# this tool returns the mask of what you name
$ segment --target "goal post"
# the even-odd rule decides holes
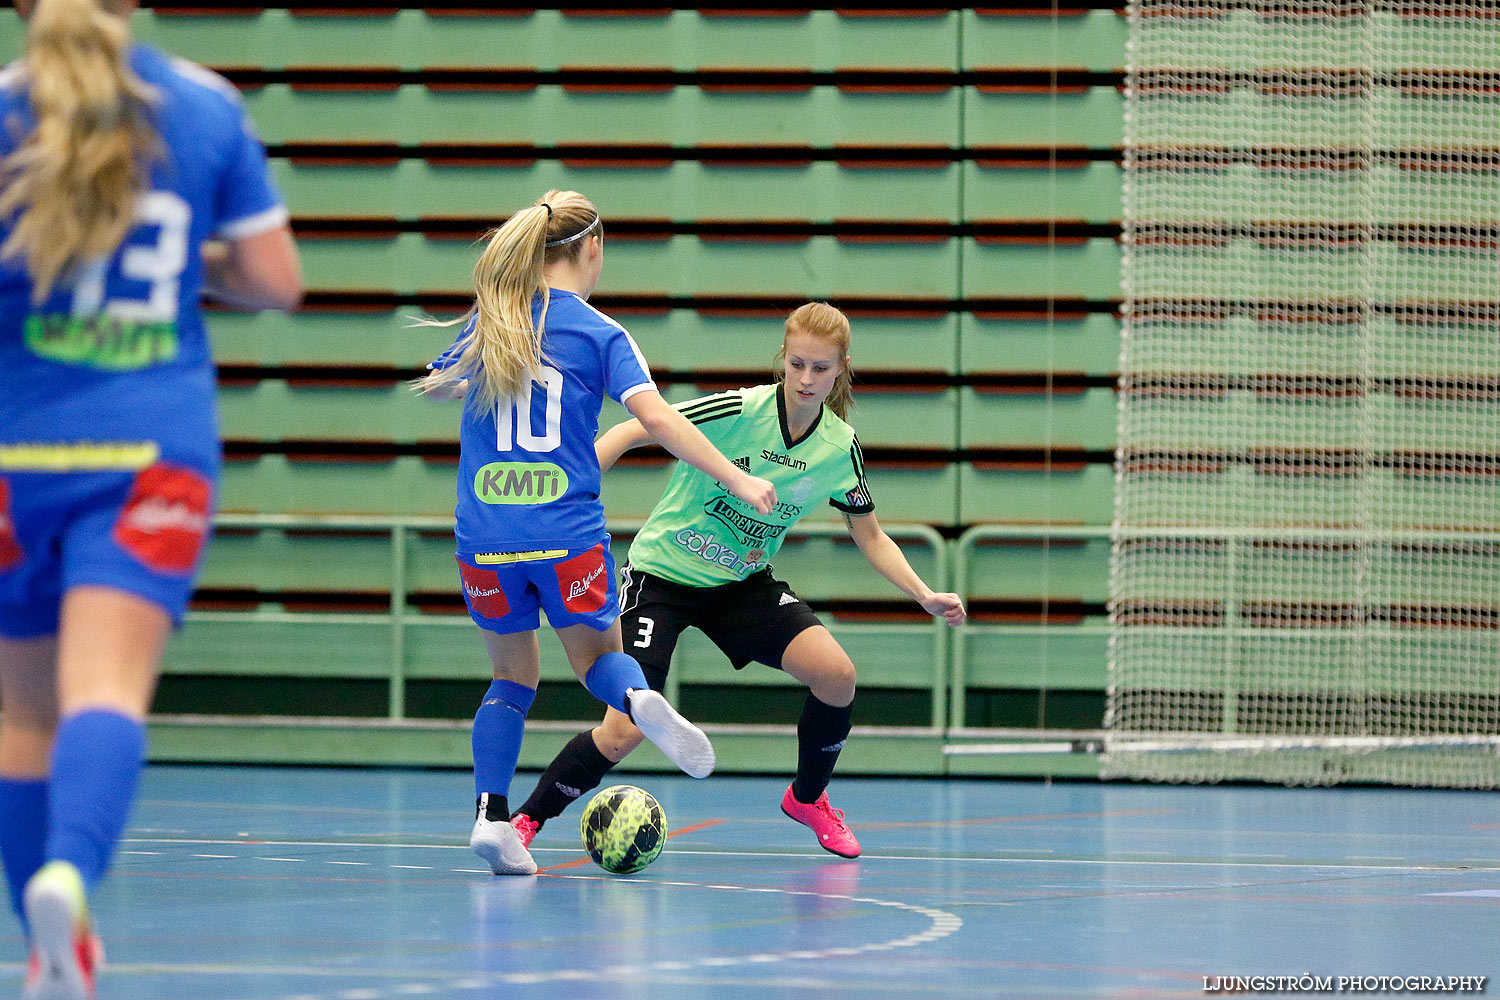
[[[1104,774],[1181,781],[1377,782],[1460,787],[1500,786],[1500,100],[1500,15],[1480,0],[1135,0],[1130,4],[1125,111],[1122,322]]]

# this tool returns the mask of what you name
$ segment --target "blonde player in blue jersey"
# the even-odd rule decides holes
[[[266,157],[233,86],[209,71],[128,39],[128,15],[137,5],[119,0],[21,0],[16,7],[28,19],[25,56],[0,72],[0,574],[0,845],[12,900],[31,938],[26,1000],[92,999],[99,952],[86,901],[106,873],[131,807],[144,754],[146,712],[154,693],[163,643],[184,612],[207,534],[220,462],[213,367],[199,305],[201,292],[249,308],[292,309],[302,296],[300,271],[284,208],[270,178]]]
[[[726,489],[726,482],[677,465],[664,495],[633,542],[623,574],[621,623],[627,645],[655,690],[663,688],[678,636],[687,627],[700,628],[738,668],[754,661],[784,670],[809,688],[798,725],[797,775],[782,797],[781,808],[791,818],[813,829],[822,848],[843,857],[857,857],[861,847],[839,811],[830,805],[826,790],[851,725],[857,673],[847,654],[811,610],[771,572],[771,560],[789,529],[816,505],[827,502],[840,511],[861,553],[874,569],[929,612],[955,627],[967,616],[958,594],[932,592],[877,522],[857,438],[845,419],[850,405],[849,324],[842,312],[824,303],[808,303],[787,318],[777,383],[718,394],[682,404],[678,408],[738,465],[772,481],[781,499],[770,515],[750,510]],[[578,734],[556,757],[511,822],[527,845],[545,822],[598,783],[643,737],[624,715],[610,711],[598,728]],[[632,419],[605,432],[596,446],[602,468],[608,469],[626,450],[652,442],[653,432]]]
[[[713,769],[714,755],[708,739],[649,686],[637,661],[623,652],[614,571],[600,493],[601,472],[593,445],[604,395],[620,401],[673,454],[721,481],[739,501],[765,515],[777,503],[773,485],[734,466],[695,426],[662,399],[632,338],[620,325],[588,304],[603,266],[603,225],[594,204],[577,192],[552,190],[494,232],[474,269],[475,303],[455,343],[435,363],[420,387],[434,398],[464,397],[456,510],[456,554],[466,603],[490,654],[494,679],[476,713],[472,735],[477,811],[469,843],[497,874],[534,874],[537,866],[509,822],[508,795],[530,706],[539,681],[538,627],[543,609],[576,674],[591,693],[633,723],[687,774],[703,778]]]

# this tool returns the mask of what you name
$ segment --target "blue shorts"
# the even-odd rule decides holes
[[[457,553],[464,597],[472,619],[483,629],[503,634],[535,630],[540,624],[539,610],[545,610],[549,623],[555,630],[583,623],[602,633],[615,622],[619,614],[614,563],[607,535],[601,542],[583,549],[518,552]]]
[[[163,607],[175,625],[181,625],[210,529],[215,483],[208,473],[184,466],[159,462],[139,471],[58,473],[34,472],[0,474],[0,637],[23,641],[57,634],[62,595],[78,585],[101,585],[129,592]]]

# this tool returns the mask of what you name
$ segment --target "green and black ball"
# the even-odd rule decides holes
[[[664,812],[655,798],[643,789],[629,785],[615,785],[602,790],[593,797],[583,812],[580,823],[583,846],[593,861],[607,871],[617,874],[629,874],[643,870],[659,856],[667,839],[668,827]]]

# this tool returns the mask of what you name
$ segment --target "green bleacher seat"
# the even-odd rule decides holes
[[[681,296],[787,295],[812,298],[865,296],[947,300],[957,294],[957,241],[934,243],[840,243],[836,238],[819,236],[792,243],[743,242],[678,236],[663,240],[610,239],[598,294],[666,294]],[[430,239],[419,233],[403,233],[388,239],[359,238],[303,239],[300,246],[308,288],[318,290],[351,290],[413,294],[427,292],[466,294],[472,289],[472,266],[483,247],[470,241]]]
[[[451,343],[459,328],[412,326],[421,309],[391,312],[302,312],[297,314],[216,312],[209,316],[215,359],[219,364],[273,368],[284,366],[357,366],[407,369],[423,367]],[[783,311],[741,314],[691,309],[615,310],[604,308],[634,336],[654,374],[741,372],[746,385],[770,382],[783,331]],[[938,374],[955,371],[959,318],[952,313],[936,313],[929,317],[874,316],[857,313],[851,318],[855,375],[890,372]],[[691,394],[705,394],[714,389],[705,387]]]
[[[870,19],[842,17],[830,10],[788,12],[795,16],[754,16],[747,10],[733,16],[711,11],[643,9],[634,16],[591,17],[587,11],[496,9],[467,8],[445,13],[393,8],[319,16],[282,9],[218,10],[190,17],[139,11],[132,22],[137,35],[207,65],[301,66],[478,67],[523,65],[549,70],[582,65],[633,68],[802,68],[822,70],[862,66],[923,69],[956,69],[957,14]]]
[[[970,88],[966,96],[963,124],[964,143],[973,147],[1045,147],[1050,145],[1106,149],[1120,146],[1123,141],[1123,98],[1111,87],[1095,86],[1081,93],[1009,92],[988,88]]]
[[[958,142],[958,90],[951,88],[929,93],[847,92],[829,85],[782,92],[716,92],[685,85],[654,91],[571,92],[551,83],[520,91],[436,90],[410,83],[389,91],[298,90],[277,82],[246,93],[246,102],[267,142],[489,143],[552,146],[557,144],[650,143],[675,145],[794,145],[818,136],[821,145],[952,146]]]
[[[457,442],[460,417],[459,404],[438,403],[423,397],[403,382],[376,383],[367,387],[329,386],[316,383],[294,384],[282,379],[264,379],[253,382],[221,385],[218,394],[222,435],[230,439],[272,441],[317,440],[322,441]]]
[[[785,316],[780,310],[763,314],[738,314],[682,309],[649,313],[614,313],[638,343],[654,373],[735,371],[750,374],[749,385],[769,382],[775,369],[774,358],[782,340]],[[876,372],[941,373],[955,371],[958,321],[952,313],[936,313],[929,316],[878,316],[855,313],[850,317],[852,335],[851,358],[856,377],[856,406],[860,396],[859,374]]]
[[[405,311],[343,312],[304,311],[297,314],[216,312],[207,316],[216,363],[274,368],[282,366],[358,366],[398,368],[422,368],[451,344],[460,327],[415,327],[412,321],[423,313],[415,307]],[[450,319],[449,315],[432,318]]]
[[[1042,243],[1017,243],[979,240],[967,243],[964,254],[964,291],[972,297],[1039,298],[1057,297],[1102,300],[1120,299],[1121,254],[1117,242],[1106,238],[1091,238],[1081,243],[1059,242],[1053,245]]]
[[[1114,497],[1114,472],[1111,464],[1091,463],[1082,466],[1062,464],[1051,470],[969,462],[959,465],[960,501],[960,523],[972,524],[989,522],[1098,525],[1110,523],[1113,517]]]
[[[167,675],[276,676],[343,679],[384,679],[391,673],[391,626],[376,615],[324,617],[309,614],[292,621],[274,621],[247,616],[231,619],[190,615],[184,627],[167,646],[162,668]],[[484,651],[479,647],[475,661],[479,677],[484,677]]]
[[[1075,391],[1059,390],[1049,393],[1035,391],[1003,391],[981,388],[965,388],[961,396],[959,446],[965,448],[1020,447],[1061,447],[1094,450],[1112,448],[1114,444],[1117,403],[1114,391],[1109,388],[1089,388]]]
[[[387,460],[295,460],[281,454],[266,454],[253,459],[226,461],[222,475],[219,504],[221,511],[300,514],[334,513],[403,516],[420,515],[451,515],[456,497],[457,464],[425,462],[417,456],[400,456]]]
[[[964,185],[965,203],[969,216],[1005,220],[1083,220],[1098,223],[1116,221],[1122,216],[1121,189],[1123,173],[1114,162],[1094,161],[1081,164],[1064,162],[1052,170],[1045,161],[1020,165],[988,165],[995,161],[983,160],[965,164]]]
[[[978,624],[967,629],[954,640],[964,645],[966,687],[973,689],[1066,690],[1102,691],[1107,684],[1108,628],[1101,626],[1007,626]]]
[[[856,392],[854,408],[848,416],[864,447],[904,447],[952,450],[957,444],[957,426],[960,391],[954,389],[926,388],[920,390],[898,386],[884,387],[865,386]]]
[[[1044,315],[1033,317],[1003,317],[987,314],[963,313],[961,317],[960,349],[961,355],[960,369],[967,374],[1034,372],[1083,372],[1090,375],[1107,375],[1118,371],[1120,347],[1119,321],[1109,313],[1063,314],[1049,319]]]
[[[931,168],[849,168],[829,159],[788,166],[754,166],[708,162],[644,160],[638,165],[622,164],[605,169],[549,159],[509,166],[449,166],[414,158],[366,166],[351,149],[349,162],[273,160],[276,175],[294,215],[308,217],[375,217],[408,220],[446,216],[489,218],[496,224],[552,188],[581,191],[598,206],[606,220],[666,218],[679,221],[882,220],[940,221],[949,219],[957,209],[960,170],[956,164],[935,163]]]
[[[1032,600],[1046,598],[1102,604],[1107,599],[1111,546],[1108,538],[1090,537],[1030,537],[1026,538],[982,539],[970,543],[967,553],[967,577],[964,595],[968,600]]]
[[[1053,17],[1045,11],[1044,5],[1035,5],[1028,10],[1017,12],[1000,9],[964,10],[963,43],[965,67],[1007,67],[1049,69],[1055,66],[1079,66],[1098,72],[1122,68],[1129,22],[1114,10],[1096,9]]]
[[[221,530],[209,546],[198,588],[271,592],[323,592],[336,591],[388,593],[391,587],[393,552],[389,533],[263,529],[259,530]]]

